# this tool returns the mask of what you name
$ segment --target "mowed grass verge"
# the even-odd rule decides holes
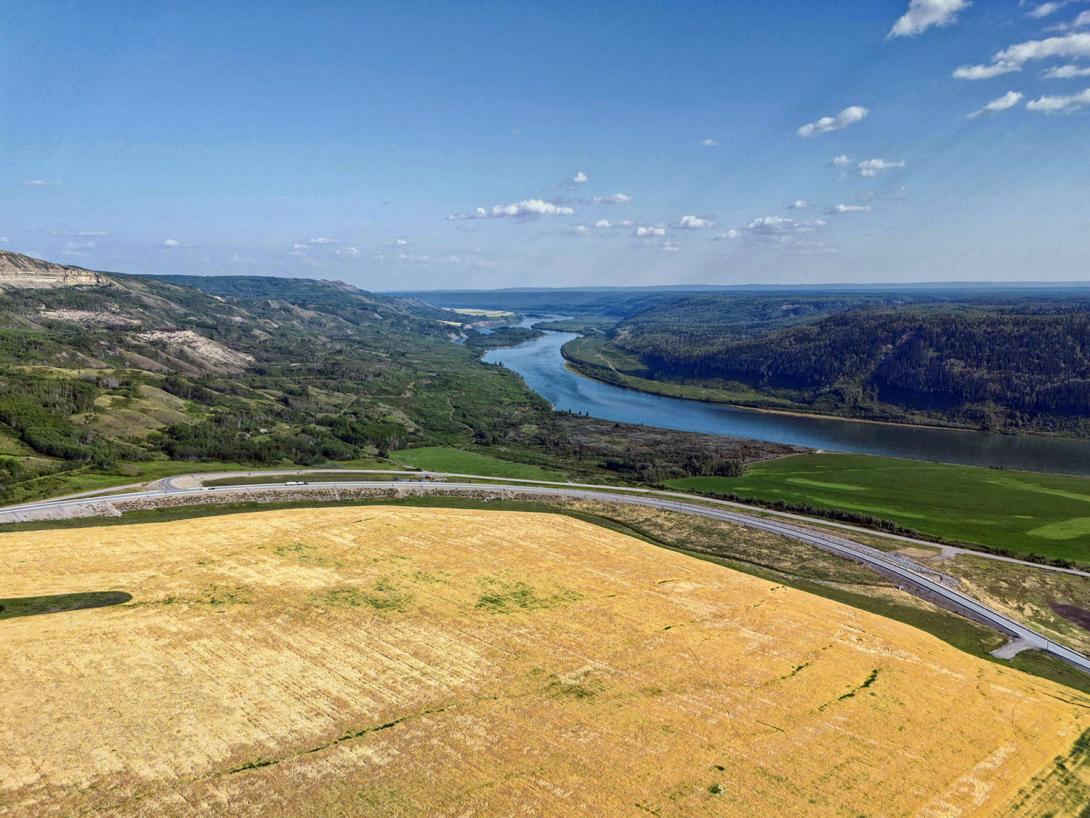
[[[409,449],[394,452],[389,456],[395,462],[425,470],[431,471],[548,481],[564,481],[568,477],[564,473],[535,465],[499,459],[485,453],[443,446],[435,446]]]
[[[926,535],[999,549],[1013,554],[1090,564],[1090,478],[978,468],[871,456],[824,453],[794,456],[755,464],[740,478],[699,477],[669,481],[670,488],[830,510],[841,510],[888,520]]]

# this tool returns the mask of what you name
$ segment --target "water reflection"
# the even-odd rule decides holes
[[[566,368],[559,348],[577,334],[551,331],[543,336],[513,348],[490,350],[483,360],[501,364],[519,373],[530,387],[546,398],[554,407],[608,420],[800,445],[818,449],[975,465],[1090,475],[1090,441],[1003,435],[869,423],[751,411],[688,400],[652,395],[591,380]],[[543,320],[539,317],[522,322],[527,325]]]

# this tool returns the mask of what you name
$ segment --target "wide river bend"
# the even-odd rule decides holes
[[[485,362],[498,363],[520,374],[528,385],[557,408],[614,421],[800,445],[816,449],[887,456],[971,465],[1090,475],[1090,441],[1028,436],[1017,436],[875,423],[755,411],[684,399],[654,395],[599,382],[578,374],[567,367],[559,349],[578,335],[564,332],[546,332],[544,336],[515,347],[491,350],[484,355]],[[527,327],[544,319],[537,317],[522,321]]]

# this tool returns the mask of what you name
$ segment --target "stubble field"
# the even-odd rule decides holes
[[[357,507],[271,511],[155,524],[0,534],[0,587],[4,598],[112,591],[133,599],[108,607],[0,619],[0,746],[0,816],[309,815],[760,815],[927,816],[1078,815],[1089,793],[1090,699],[1067,688],[971,657],[919,630],[559,515],[430,508]]]

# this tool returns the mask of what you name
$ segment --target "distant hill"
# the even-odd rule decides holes
[[[612,329],[609,339],[575,343],[567,353],[589,374],[610,379],[603,361],[615,361],[618,377],[641,379],[643,389],[661,381],[720,389],[725,401],[792,408],[863,418],[951,424],[976,428],[1090,434],[1090,300],[1070,297],[1030,298],[1005,294],[968,300],[894,301],[887,299],[694,297],[665,304],[627,318]]]
[[[97,286],[109,284],[109,280],[104,274],[77,267],[64,266],[13,252],[0,250],[0,288],[25,288],[32,289],[82,285],[87,286]]]
[[[12,499],[16,487],[74,468],[108,469],[160,459],[314,463],[355,458],[420,441],[456,443],[499,438],[548,414],[548,408],[507,371],[480,364],[474,350],[450,342],[464,332],[458,316],[411,300],[372,294],[343,283],[302,279],[182,276],[161,278],[89,271],[6,252],[0,254],[0,499]]]

